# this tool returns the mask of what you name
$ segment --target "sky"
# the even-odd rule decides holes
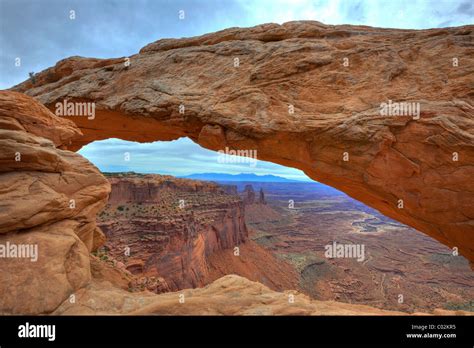
[[[315,20],[328,24],[358,24],[381,27],[421,29],[473,24],[474,6],[472,0],[265,0],[43,0],[0,0],[0,89],[6,89],[27,79],[29,72],[39,72],[70,56],[77,56],[104,58],[130,56],[149,43],[159,39],[195,36],[231,27],[247,27],[265,23],[282,23],[293,20]],[[301,171],[266,162],[258,161],[254,167],[243,163],[226,163],[222,165],[216,161],[216,154],[200,147],[188,139],[183,138],[173,142],[141,144],[112,139],[91,143],[79,151],[103,171],[119,171],[128,170],[178,175],[206,172],[273,174],[295,179],[307,179]],[[130,153],[130,161],[124,161],[124,152]]]
[[[80,153],[94,163],[99,163],[102,171],[114,172],[133,171],[143,173],[155,173],[178,176],[184,176],[197,173],[225,173],[229,174],[248,173],[254,173],[258,175],[276,175],[296,180],[311,181],[301,171],[264,161],[257,161],[247,158],[234,156],[230,157],[224,157],[216,152],[201,147],[188,138],[181,138],[175,141],[147,143],[138,143],[113,139],[109,139],[90,144],[81,149]]]

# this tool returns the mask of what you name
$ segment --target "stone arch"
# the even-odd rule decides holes
[[[28,80],[12,89],[34,97],[54,112],[57,104],[65,101],[95,103],[95,119],[77,116],[70,117],[84,134],[65,146],[73,151],[92,141],[111,137],[142,142],[176,139],[185,135],[207,149],[256,149],[260,159],[300,169],[313,179],[334,187],[390,217],[418,229],[450,247],[455,247],[472,262],[474,258],[474,131],[474,110],[467,87],[472,79],[467,68],[474,60],[468,53],[468,41],[472,39],[472,26],[414,31],[348,26],[327,26],[317,22],[290,22],[282,25],[270,24],[247,29],[235,28],[194,38],[160,40],[147,46],[130,58],[130,65],[125,65],[123,59],[68,58],[35,76],[35,84]],[[420,116],[381,116],[380,104],[389,100],[418,102],[421,106]],[[467,64],[451,69],[447,64],[453,55],[464,59]],[[349,57],[349,67],[342,65],[343,57]],[[239,67],[233,65],[234,56],[239,58]]]

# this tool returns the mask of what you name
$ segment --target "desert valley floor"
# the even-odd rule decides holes
[[[106,175],[113,186],[108,206],[99,214],[98,223],[107,237],[106,245],[96,253],[101,260],[119,265],[134,276],[128,287],[129,292],[147,289],[159,293],[204,286],[227,274],[236,274],[261,283],[276,291],[295,290],[304,293],[314,299],[368,305],[382,309],[407,312],[429,312],[437,308],[473,311],[474,276],[466,259],[461,256],[453,256],[452,250],[418,231],[390,219],[342,193],[319,183],[253,182],[223,182],[216,184],[165,176],[124,173]],[[326,258],[324,246],[335,242],[345,244],[362,244],[366,247],[364,261],[353,258]],[[239,255],[235,255],[234,245],[239,247]],[[220,235],[215,241],[214,234]]]

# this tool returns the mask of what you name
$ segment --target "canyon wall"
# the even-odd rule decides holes
[[[265,195],[262,188],[260,188],[257,199],[255,191],[251,184],[246,184],[248,185],[245,185],[244,189],[241,195],[244,205],[261,204],[266,204],[265,197]]]
[[[110,198],[105,210],[99,214],[99,225],[107,236],[107,243],[105,247],[113,258],[123,263],[128,270],[137,275],[149,277],[162,277],[167,285],[159,289],[175,290],[205,286],[209,280],[209,257],[216,252],[226,249],[233,249],[246,241],[248,233],[244,217],[244,207],[239,197],[225,194],[224,189],[217,184],[158,175],[128,174],[107,175],[112,187]],[[123,252],[128,249],[130,256]]]
[[[217,184],[202,181],[182,179],[171,176],[138,174],[132,172],[128,173],[121,173],[117,174],[109,173],[104,173],[111,184],[112,189],[109,198],[109,204],[128,203],[157,203],[161,200],[163,195],[175,192],[189,193],[191,194],[196,193],[222,195],[225,190]],[[179,202],[179,195],[177,195],[175,203]]]
[[[35,97],[53,111],[58,102],[95,102],[95,117],[71,116],[84,135],[66,146],[74,151],[90,142],[111,137],[142,142],[188,138],[211,150],[233,149],[256,150],[259,159],[301,169],[311,178],[334,187],[390,217],[418,229],[450,247],[456,248],[473,263],[474,259],[474,142],[473,71],[473,26],[420,30],[386,29],[347,25],[333,26],[311,21],[301,21],[282,24],[267,24],[249,28],[233,28],[193,38],[159,40],[141,49],[139,53],[127,58],[105,59],[71,57],[40,73],[12,89]],[[381,114],[381,104],[392,103],[418,103],[420,112],[393,116]]]

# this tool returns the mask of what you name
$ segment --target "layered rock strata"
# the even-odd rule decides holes
[[[244,218],[243,205],[239,197],[225,194],[224,189],[217,184],[159,175],[128,174],[107,175],[112,187],[109,203],[99,216],[99,225],[108,237],[104,250],[115,259],[123,263],[128,270],[137,275],[157,278],[161,276],[168,285],[162,289],[175,290],[204,286],[209,276],[209,258],[213,253],[226,249],[233,249],[246,241],[248,233]]]

